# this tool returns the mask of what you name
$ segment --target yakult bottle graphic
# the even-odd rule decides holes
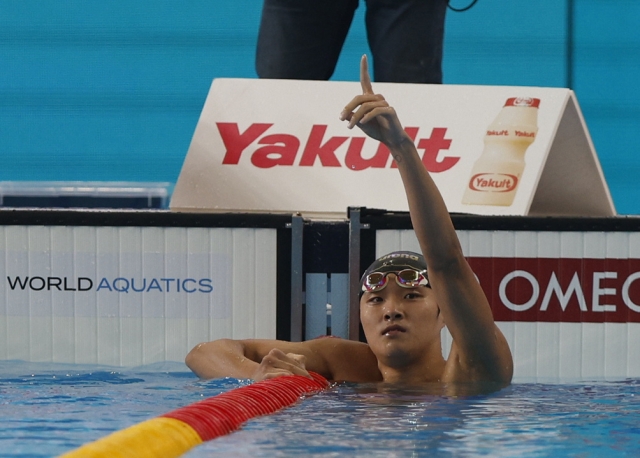
[[[509,98],[496,118],[489,126],[485,136],[483,153],[475,163],[462,200],[462,204],[508,206],[512,204],[525,164],[524,158],[526,150],[535,139],[537,132],[537,117],[540,100],[535,98]]]

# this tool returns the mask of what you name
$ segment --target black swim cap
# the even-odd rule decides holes
[[[360,282],[361,295],[363,294],[362,290],[363,284],[366,278],[370,273],[375,272],[385,273],[388,272],[397,272],[406,269],[412,269],[420,272],[424,272],[423,276],[427,277],[426,271],[427,269],[427,265],[423,255],[415,252],[407,251],[396,251],[382,256],[375,260],[367,269],[362,276]]]

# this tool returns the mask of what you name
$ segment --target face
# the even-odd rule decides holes
[[[374,292],[364,292],[360,302],[360,312],[362,325],[369,344],[373,352],[386,365],[401,367],[415,362],[428,353],[427,349],[434,345],[440,345],[440,331],[444,325],[433,292],[430,288],[422,286],[414,288],[403,288],[396,283],[394,274],[389,274],[389,280],[386,287],[380,291]]]

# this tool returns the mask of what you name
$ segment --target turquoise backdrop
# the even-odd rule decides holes
[[[256,77],[253,62],[261,5],[260,0],[186,0],[182,2],[162,0],[0,0],[0,180],[176,181],[210,83],[216,77]],[[640,123],[640,2],[633,0],[481,0],[465,13],[447,12],[444,75],[447,84],[509,85],[570,87],[576,91],[619,214],[640,214],[640,189],[636,178],[640,173],[640,151],[633,136]],[[361,4],[333,79],[357,81],[357,61],[362,53],[368,52]],[[452,6],[461,7],[471,0],[452,0]]]

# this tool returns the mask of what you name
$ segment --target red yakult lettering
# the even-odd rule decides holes
[[[232,164],[237,165],[241,155],[244,150],[263,133],[273,125],[271,124],[252,124],[244,133],[240,134],[237,123],[216,123],[223,142],[226,148],[226,152],[222,164]]]
[[[433,128],[430,138],[426,139],[420,139],[418,142],[418,149],[424,149],[424,154],[422,160],[428,171],[435,173],[443,172],[453,167],[460,159],[459,157],[445,157],[438,161],[438,156],[441,150],[448,150],[451,144],[451,139],[444,139],[446,132],[446,128]]]
[[[302,155],[300,166],[313,166],[317,156],[323,166],[334,167],[341,167],[340,163],[335,155],[335,150],[349,138],[347,137],[333,137],[328,140],[322,145],[322,141],[327,128],[327,126],[322,126],[314,125],[312,129]]]
[[[381,144],[373,157],[365,160],[362,156],[362,151],[366,138],[362,137],[352,138],[345,157],[345,164],[349,169],[357,171],[366,169],[367,168],[382,168],[386,167],[390,153],[388,149]]]
[[[254,166],[261,168],[270,168],[279,165],[289,166],[293,165],[296,155],[300,145],[300,141],[295,136],[284,134],[273,134],[261,138],[258,143],[268,145],[257,149],[251,157],[251,161]]]
[[[494,173],[481,173],[472,176],[469,183],[469,187],[474,191],[489,192],[508,192],[513,190],[517,187],[518,177],[514,175]]]
[[[226,150],[221,164],[237,166],[243,153],[251,144],[265,145],[258,148],[251,154],[250,161],[257,168],[271,168],[277,166],[293,166],[300,150],[303,149],[298,166],[313,166],[318,163],[324,167],[347,167],[351,170],[358,171],[370,168],[388,168],[390,153],[387,147],[380,143],[374,156],[365,159],[362,154],[367,137],[354,137],[338,136],[325,138],[328,125],[313,125],[306,141],[302,146],[300,139],[294,135],[281,133],[263,135],[274,124],[254,123],[241,133],[236,123],[217,122],[217,127]],[[453,156],[440,157],[441,151],[449,150],[452,140],[445,138],[447,129],[438,127],[432,129],[430,137],[416,140],[419,131],[418,127],[408,127],[404,129],[417,145],[417,150],[423,151],[422,160],[429,172],[437,173],[449,170],[458,163],[461,157]],[[348,141],[344,164],[342,164],[337,155],[337,150]],[[394,160],[389,167],[397,167]]]

